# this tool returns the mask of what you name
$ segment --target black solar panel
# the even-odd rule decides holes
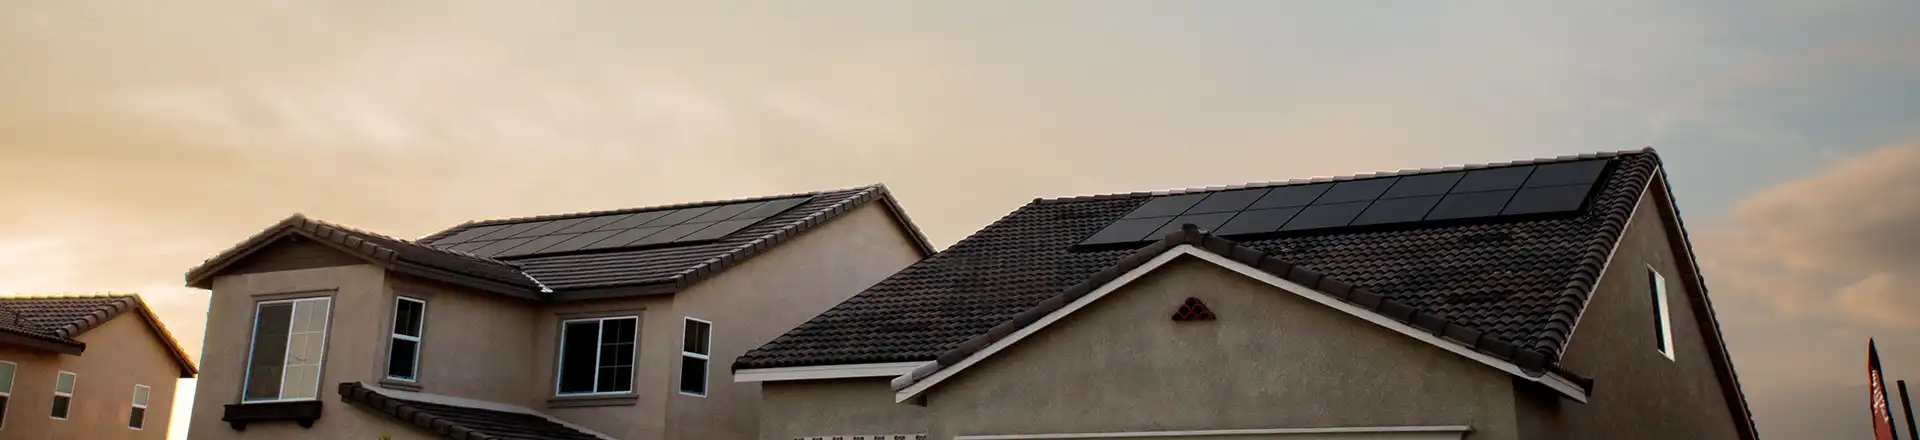
[[[727,220],[735,216],[757,207],[760,203],[743,203],[737,204],[720,206],[706,213],[688,220],[687,223],[711,222],[715,222]]]
[[[761,219],[737,219],[718,222],[687,236],[679,238],[677,242],[689,242],[722,238],[756,223]]]
[[[806,202],[808,198],[793,198],[774,200],[765,202],[739,215],[735,216],[736,219],[760,219],[773,216]]]
[[[1354,226],[1411,224],[1423,222],[1516,215],[1567,213],[1578,212],[1609,165],[1608,158],[1531,165],[1520,165],[1464,171],[1448,171],[1344,181],[1156,196],[1083,241],[1083,245],[1130,243],[1152,239],[1189,223],[1223,236],[1314,230]]]
[[[660,217],[672,212],[672,210],[660,211],[637,213],[628,216],[610,224],[597,228],[596,231],[615,230],[624,230],[639,227]]]
[[[545,224],[547,222],[528,222],[508,225],[482,237],[475,239],[476,241],[483,240],[496,240],[510,238],[520,233]]]
[[[515,235],[514,238],[523,237],[536,237],[545,236],[570,226],[583,222],[585,218],[579,219],[569,219],[555,220],[527,230]]]
[[[451,236],[442,238],[433,243],[437,245],[448,245],[462,243],[477,239],[490,234],[504,227],[505,226],[482,226],[467,229]]]
[[[532,240],[531,238],[511,238],[507,239],[494,241],[489,244],[468,252],[476,256],[490,257],[511,249]]]
[[[641,226],[672,226],[684,223],[694,218],[705,214],[715,209],[715,207],[697,207],[676,210],[647,223]]]
[[[555,233],[584,233],[593,231],[607,225],[628,217],[633,214],[617,214],[615,215],[606,215],[586,218],[582,221],[571,226],[561,229]]]
[[[618,234],[625,231],[596,231],[576,235],[571,238],[554,245],[543,250],[543,252],[563,252],[581,249]]]
[[[712,225],[712,223],[686,223],[670,227],[628,244],[630,246],[642,246],[669,243],[691,234]]]
[[[538,253],[544,249],[572,238],[577,234],[567,234],[565,235],[549,235],[535,238],[526,243],[495,255],[498,257],[505,257]]]

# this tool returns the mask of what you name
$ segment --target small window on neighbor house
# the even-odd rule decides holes
[[[571,320],[562,322],[561,347],[556,388],[557,395],[577,395],[631,393],[637,342],[638,316],[615,317]]]
[[[426,302],[406,297],[397,297],[395,305],[394,318],[387,362],[387,378],[405,381],[413,381],[417,378],[424,323]]]
[[[55,419],[64,420],[68,418],[71,402],[77,379],[74,373],[62,371],[58,373],[51,410],[51,417]]]
[[[258,302],[256,310],[256,320],[245,378],[243,402],[261,402],[315,399],[318,394],[326,339],[327,323],[330,310],[330,297]]]
[[[130,411],[128,424],[129,428],[139,430],[144,429],[144,417],[147,409],[151,391],[150,387],[143,385],[135,385],[132,400],[132,407]]]
[[[711,342],[712,323],[687,316],[684,321],[683,348],[681,367],[680,392],[687,395],[702,396],[707,395]]]
[[[1654,327],[1657,351],[1671,360],[1674,356],[1673,343],[1667,287],[1663,277],[1655,270],[1649,267],[1650,295],[1654,312]]]
[[[6,361],[0,361],[0,430],[4,430],[7,410],[9,406],[17,364]]]

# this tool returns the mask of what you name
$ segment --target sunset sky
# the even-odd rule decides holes
[[[146,2],[0,0],[0,262],[0,292],[139,291],[194,354],[199,351],[208,293],[183,286],[182,273],[204,259],[295,212],[395,236],[417,237],[466,220],[640,206],[886,183],[938,247],[948,245],[1033,198],[1241,183],[1655,147],[1665,160],[1761,433],[1771,439],[1866,437],[1865,339],[1877,336],[1891,380],[1920,375],[1920,153],[1920,4],[1910,0],[1748,1],[1705,6],[1648,1],[1522,2],[810,1],[691,2],[477,1],[330,2],[237,0]]]

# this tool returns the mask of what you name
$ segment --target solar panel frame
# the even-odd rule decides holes
[[[623,247],[666,229],[666,226],[644,226],[626,230],[602,240],[581,248],[581,250],[593,250]]]
[[[1339,182],[1314,201],[1313,205],[1325,205],[1343,203],[1371,201],[1377,199],[1389,189],[1398,182],[1399,178],[1395,177],[1377,178]]]
[[[1168,217],[1180,215],[1207,197],[1207,193],[1194,193],[1153,197],[1121,218],[1126,219],[1132,219],[1156,217]]]
[[[710,211],[686,221],[687,223],[704,222],[715,222],[728,220],[757,206],[764,202],[747,202],[725,205],[721,205]]]
[[[1518,189],[1524,184],[1534,170],[1534,166],[1514,166],[1484,169],[1470,171],[1453,188],[1449,193],[1463,193]]]
[[[1303,206],[1311,205],[1329,189],[1335,184],[1332,183],[1318,183],[1314,184],[1293,185],[1274,187],[1268,193],[1244,210],[1254,210]]]
[[[1254,203],[1271,191],[1271,187],[1214,192],[1198,203],[1186,210],[1183,214],[1203,214],[1227,212],[1239,212],[1245,210]]]
[[[769,218],[801,205],[811,200],[813,197],[802,197],[798,198],[778,199],[764,202],[757,206],[732,218],[736,219],[758,219]]]
[[[1522,188],[1533,188],[1568,185],[1592,185],[1602,173],[1609,161],[1602,159],[1537,165],[1533,173],[1528,178]]]
[[[700,207],[695,207],[679,209],[662,216],[641,226],[675,226],[686,222],[692,219],[700,216],[717,208],[717,206],[704,206]]]
[[[1449,193],[1453,187],[1465,176],[1466,172],[1447,172],[1441,173],[1414,175],[1402,177],[1392,187],[1378,198],[1383,199],[1389,199],[1410,197],[1443,195]]]
[[[1231,235],[1239,235],[1274,232],[1283,226],[1302,210],[1304,206],[1256,210],[1246,210],[1240,212],[1230,220],[1215,230],[1215,234],[1224,236]]]
[[[1372,225],[1416,222],[1422,220],[1427,214],[1444,196],[1438,195],[1423,196],[1376,200],[1349,223],[1349,225]]]
[[[1591,192],[1592,185],[1564,185],[1560,186],[1527,188],[1519,190],[1501,211],[1501,215],[1539,214],[1579,210],[1583,206]]]
[[[515,235],[509,238],[532,237],[536,237],[548,235],[565,228],[583,222],[586,218],[574,218],[572,219],[558,219],[527,230]]]
[[[670,243],[715,224],[711,222],[702,223],[684,223],[672,226],[641,239],[627,244],[627,246],[643,246]]]
[[[532,238],[509,238],[507,239],[497,240],[486,246],[478,248],[467,253],[478,256],[489,257],[513,248],[532,240]]]
[[[610,230],[606,231],[595,231],[578,234],[571,238],[542,250],[545,253],[553,253],[570,251],[584,249],[591,245],[624,232],[627,230]]]
[[[1517,190],[1504,190],[1480,192],[1449,194],[1439,201],[1428,213],[1424,220],[1431,221],[1498,216]]]
[[[612,223],[599,227],[594,231],[619,230],[627,230],[642,226],[675,210],[661,210],[659,211],[652,211],[635,213],[631,214],[626,217]]]
[[[764,219],[736,219],[716,222],[705,228],[683,237],[678,238],[673,242],[689,242],[720,239],[753,225]]]
[[[515,235],[547,223],[547,221],[536,221],[532,222],[513,223],[477,239],[474,241],[485,240],[497,240],[511,238]]]
[[[1346,226],[1372,203],[1371,201],[1359,201],[1333,204],[1319,204],[1308,206],[1296,215],[1278,230],[1287,231],[1328,228]]]
[[[592,232],[601,227],[618,221],[632,215],[633,214],[615,214],[611,215],[607,215],[588,217],[583,218],[580,222],[553,232],[557,234],[564,234],[571,233],[575,234]]]
[[[556,245],[580,234],[555,234],[535,237],[530,241],[514,248],[494,254],[497,257],[507,257],[536,254],[547,248]]]
[[[476,226],[465,229],[460,232],[450,236],[441,238],[432,243],[436,245],[447,245],[463,243],[475,240],[507,226],[508,225],[490,225],[488,226]]]

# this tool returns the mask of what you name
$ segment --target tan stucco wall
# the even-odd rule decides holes
[[[1662,208],[1654,199],[1663,197],[1658,180],[1642,200],[1591,299],[1563,357],[1563,365],[1571,371],[1595,378],[1595,388],[1587,404],[1540,405],[1523,398],[1521,406],[1530,438],[1656,438],[1737,439],[1736,426],[1707,351],[1702,324],[1692,311],[1698,306],[1697,293],[1685,284],[1680,267],[1687,262],[1672,250]],[[1651,290],[1646,271],[1651,264],[1667,281],[1676,358],[1671,361],[1657,351]]]
[[[178,362],[156,336],[138,312],[127,312],[76,337],[89,346],[81,356],[63,355],[0,345],[0,360],[18,363],[4,427],[0,427],[0,439],[47,439],[154,440],[166,438],[176,384],[181,372]],[[61,371],[76,373],[74,394],[68,420],[53,420],[50,415],[56,376]],[[134,430],[127,427],[135,384],[151,386],[144,430]]]
[[[675,361],[678,344],[679,322],[672,318],[672,296],[652,296],[646,297],[553,304],[542,308],[536,317],[538,333],[530,359],[534,379],[527,389],[541,403],[529,406],[557,418],[621,439],[659,439],[665,434],[664,408],[671,392],[667,363]],[[567,406],[564,398],[555,399],[560,322],[567,319],[603,316],[631,316],[640,316],[634,387],[634,392],[626,400],[614,405],[585,407]]]
[[[935,387],[925,394],[925,408],[894,403],[884,379],[765,383],[761,439],[822,435],[929,433],[934,440],[964,435],[1361,426],[1470,425],[1473,439],[1516,439],[1511,376],[1498,370],[1207,263],[1189,259],[1168,265]],[[1210,322],[1172,322],[1170,316],[1188,296],[1201,298],[1219,318]]]
[[[352,381],[373,381],[382,375],[383,340],[389,328],[378,324],[390,315],[391,298],[387,293],[384,270],[371,264],[298,270],[221,276],[214,279],[199,378],[191,420],[191,436],[195,439],[262,439],[296,437],[309,438],[370,438],[379,436],[375,418],[355,417],[354,409],[340,401],[336,384]],[[323,415],[310,429],[304,429],[291,422],[254,423],[242,431],[234,431],[222,420],[225,405],[240,402],[256,302],[267,299],[285,299],[316,296],[333,297],[318,398],[323,404]]]
[[[403,296],[426,301],[425,331],[422,339],[418,380],[412,383],[421,392],[497,402],[526,407],[538,407],[543,401],[527,391],[537,380],[534,376],[534,362],[527,361],[543,328],[537,327],[538,305],[530,302],[390,272],[386,281],[390,295]],[[387,370],[389,337],[383,332],[374,343],[380,347],[374,362],[378,377],[384,377]],[[374,324],[390,329],[394,311],[393,300],[391,296]]]

